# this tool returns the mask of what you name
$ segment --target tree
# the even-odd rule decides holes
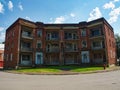
[[[116,43],[116,48],[117,50],[116,49],[117,54],[117,58],[120,58],[120,35],[118,34],[115,35]]]
[[[2,44],[5,44],[5,42],[2,42]]]

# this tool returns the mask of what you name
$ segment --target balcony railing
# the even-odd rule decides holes
[[[65,40],[77,40],[78,39],[77,35],[76,37],[72,38],[74,37],[66,37]]]
[[[46,38],[46,40],[59,40],[59,38]]]
[[[104,34],[100,34],[92,35],[91,33],[90,37],[94,37],[101,36]]]
[[[76,49],[70,48],[65,48],[64,51],[67,52],[77,52],[78,51],[77,47]]]
[[[21,47],[21,51],[28,52],[32,52],[32,48],[25,47]]]
[[[33,36],[31,35],[29,35],[22,33],[22,38],[33,39]]]
[[[97,50],[104,49],[104,46],[101,46],[97,47],[92,47],[92,50]]]
[[[46,52],[59,52],[59,48],[50,48],[48,49],[47,47]]]

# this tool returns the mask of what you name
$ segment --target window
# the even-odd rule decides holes
[[[49,33],[47,33],[47,40],[50,40],[51,38],[51,34]]]
[[[42,47],[41,42],[42,41],[37,41],[37,48],[41,48]]]
[[[72,33],[67,33],[66,31],[65,35],[65,39],[72,39]]]
[[[97,36],[101,35],[102,31],[102,27],[96,27],[98,28],[94,28],[90,30],[91,32],[91,36]]]
[[[31,48],[31,43],[29,43],[23,42],[22,45],[23,48]]]
[[[37,36],[40,37],[42,36],[42,30],[38,30],[37,32]]]
[[[23,37],[32,37],[32,32],[28,31],[23,31],[22,34]]]
[[[58,32],[53,32],[52,35],[53,40],[54,39],[58,39]]]
[[[72,33],[68,33],[68,38],[72,38]]]
[[[101,47],[101,42],[99,41],[95,41],[97,42],[93,42],[93,47]]]
[[[109,40],[109,44],[111,48],[111,40]]]
[[[47,48],[48,53],[50,50],[50,45],[48,43]]]
[[[72,43],[67,43],[66,46],[67,49],[72,49]]]
[[[22,55],[22,60],[27,61],[31,60],[30,59],[30,55]]]
[[[83,40],[82,43],[82,47],[84,47],[82,48],[87,47],[87,43],[86,40]]]
[[[76,52],[77,48],[77,44],[73,44],[74,49]]]
[[[76,39],[77,38],[75,33],[73,33],[73,39]]]
[[[99,30],[95,30],[93,31],[92,32],[92,36],[96,36],[101,34],[100,33]]]
[[[86,29],[82,29],[84,30],[81,30],[81,36],[86,36]]]

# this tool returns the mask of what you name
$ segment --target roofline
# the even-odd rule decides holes
[[[50,26],[48,25],[52,26],[56,25],[60,26],[65,25],[74,25],[72,26],[76,25],[74,26],[80,25],[80,23],[86,23],[88,26],[91,22],[92,23],[100,21],[104,22],[109,26],[111,26],[109,27],[113,30],[112,26],[108,23],[104,17],[100,17],[102,18],[98,18],[98,19],[87,22],[86,21],[82,21],[78,23],[69,23],[55,24],[56,23],[45,24],[43,23],[43,25],[48,26],[46,25]],[[9,26],[6,30],[7,31],[11,28],[16,24],[19,23],[20,19],[21,20],[31,23],[36,24],[37,23],[41,23],[43,22],[35,22],[21,18],[18,18],[13,24]]]
[[[100,17],[102,18],[99,18],[95,20],[89,21],[88,24],[94,22],[101,21],[99,20],[106,22],[104,23],[108,24],[108,27],[109,25],[112,30],[113,30],[113,28],[104,17]]]
[[[21,20],[31,23],[35,24],[35,22],[25,19],[21,18],[18,18],[13,24],[9,26],[6,30],[7,31],[11,28],[16,24],[19,23],[20,19]]]

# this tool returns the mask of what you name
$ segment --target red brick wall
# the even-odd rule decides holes
[[[4,56],[5,60],[4,66],[5,68],[8,67],[15,67],[17,64],[17,60],[19,59],[18,55],[19,53],[18,48],[19,50],[19,44],[18,46],[19,42],[18,44],[19,37],[19,33],[20,27],[18,23],[13,27],[11,28],[6,32],[6,35],[5,44],[6,42],[5,47],[5,56],[4,54],[5,58]],[[10,58],[10,54],[12,54],[12,61]]]
[[[105,33],[106,47],[106,53],[108,58],[108,62],[111,66],[111,64],[115,64],[116,62],[116,47],[115,42],[114,33],[111,29],[111,28],[107,26],[109,25],[104,24],[104,29],[105,29],[104,33]]]

